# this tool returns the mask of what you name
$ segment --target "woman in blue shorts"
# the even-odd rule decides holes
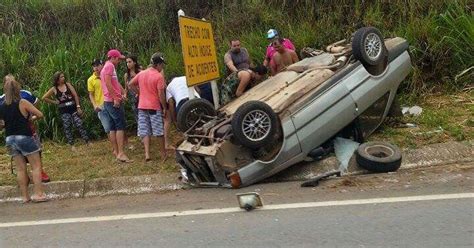
[[[9,155],[13,157],[17,168],[17,179],[24,204],[30,201],[37,202],[43,202],[47,200],[41,181],[41,159],[39,154],[40,149],[33,137],[33,133],[29,127],[29,122],[43,117],[43,114],[27,100],[21,99],[20,92],[21,88],[19,83],[14,80],[4,80],[4,85],[5,101],[0,107],[0,120],[4,121],[0,125],[1,129],[5,128],[6,144]],[[26,157],[32,166],[32,176],[34,184],[34,195],[30,197],[28,191],[28,185],[29,181],[26,168],[26,161],[24,157]]]

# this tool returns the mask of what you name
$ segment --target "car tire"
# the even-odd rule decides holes
[[[402,158],[400,149],[396,146],[392,144],[385,142],[366,142],[359,146],[356,152],[356,161],[360,167],[372,172],[377,172],[381,173],[386,172],[391,172],[395,171],[399,169],[401,165],[401,160]]]
[[[250,101],[245,103],[238,108],[234,114],[231,122],[233,135],[234,139],[240,144],[251,149],[257,149],[267,145],[275,141],[275,133],[277,132],[278,118],[276,114],[269,105],[260,101]]]
[[[366,66],[375,66],[380,64],[384,62],[386,55],[387,50],[385,46],[384,40],[379,30],[373,27],[363,27],[356,31],[353,38],[352,43],[352,50],[354,57]]]
[[[197,120],[198,120],[201,115],[210,116],[216,116],[217,114],[216,110],[215,110],[213,105],[208,101],[204,99],[197,98],[195,99],[191,99],[184,103],[177,115],[177,127],[180,131],[185,132],[192,127]]]

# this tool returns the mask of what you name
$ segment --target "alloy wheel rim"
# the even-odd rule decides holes
[[[370,33],[366,38],[364,42],[364,48],[367,55],[370,59],[374,61],[381,55],[382,51],[382,42],[379,36],[374,33]]]
[[[261,141],[270,134],[271,122],[270,118],[267,113],[260,110],[253,110],[244,116],[242,124],[242,129],[244,136],[248,139],[252,141]]]

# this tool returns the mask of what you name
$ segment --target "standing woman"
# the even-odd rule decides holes
[[[15,80],[4,80],[4,86],[5,100],[4,104],[0,105],[0,120],[4,120],[0,125],[0,130],[5,126],[6,145],[10,156],[12,156],[15,162],[17,171],[17,179],[24,204],[30,201],[37,202],[42,202],[47,201],[41,182],[41,172],[42,168],[40,154],[39,156],[40,149],[33,137],[33,134],[29,126],[29,122],[43,117],[43,114],[27,100],[21,99],[20,92],[21,88],[19,83]],[[28,191],[28,185],[29,181],[26,168],[26,161],[24,157],[26,157],[32,166],[32,176],[34,184],[34,195],[30,198]]]
[[[80,116],[82,116],[83,112],[80,105],[79,98],[74,88],[70,83],[66,83],[64,73],[57,71],[53,76],[53,85],[41,99],[49,103],[58,105],[58,109],[61,115],[61,118],[63,122],[63,128],[67,141],[69,145],[73,146],[74,142],[73,129],[73,124],[78,129],[81,136],[83,140],[87,143],[89,143],[89,138],[87,133],[83,126],[82,120]],[[72,147],[73,151],[76,148]],[[54,98],[50,98],[53,96],[54,94]]]
[[[141,71],[141,67],[139,63],[138,62],[137,56],[133,55],[128,55],[126,58],[127,71],[124,75],[125,88],[124,86],[126,96],[129,100],[131,104],[133,112],[134,112],[135,121],[139,120],[138,119],[138,108],[137,110],[138,102],[138,92],[137,92],[133,89],[128,87],[128,83]]]

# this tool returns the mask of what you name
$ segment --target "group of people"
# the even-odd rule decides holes
[[[295,51],[295,47],[289,39],[281,37],[276,29],[270,29],[267,33],[267,38],[270,42],[266,49],[265,56],[262,65],[253,67],[249,54],[246,48],[241,47],[241,43],[239,39],[234,39],[230,40],[230,50],[226,52],[224,59],[224,63],[226,67],[226,80],[221,84],[220,95],[220,104],[223,105],[235,98],[240,96],[247,90],[253,86],[266,75],[270,68],[270,75],[273,76],[282,71],[290,65],[300,60],[299,59]]]
[[[107,52],[107,62],[96,58],[92,63],[92,75],[86,80],[89,99],[108,137],[113,155],[120,162],[127,163],[132,161],[127,155],[124,148],[127,138],[125,134],[126,124],[124,108],[125,100],[131,103],[137,125],[137,133],[144,146],[146,162],[151,161],[150,150],[150,140],[153,135],[158,138],[161,160],[166,160],[169,150],[175,149],[170,144],[168,135],[171,123],[176,121],[176,116],[185,102],[190,98],[185,76],[175,76],[167,85],[164,74],[165,59],[161,53],[154,53],[147,68],[141,67],[136,56],[130,55],[126,57],[118,50],[112,49]],[[41,161],[41,144],[33,122],[43,117],[42,113],[36,106],[39,100],[28,91],[22,89],[15,77],[9,74],[3,80],[4,95],[0,97],[0,129],[5,129],[6,145],[9,153],[17,167],[17,179],[24,202],[41,202],[47,200],[41,182],[49,181],[47,174],[43,171]],[[227,71],[227,76],[221,86],[220,95],[222,105],[241,95],[266,75],[269,67],[271,75],[275,75],[289,65],[298,61],[294,46],[290,40],[281,38],[276,30],[269,29],[267,36],[270,42],[262,65],[253,67],[247,50],[240,46],[240,41],[236,39],[230,41],[231,49],[223,56]],[[75,151],[73,126],[77,129],[85,142],[89,144],[90,138],[84,126],[82,118],[84,112],[80,104],[80,98],[73,85],[67,81],[63,72],[59,71],[53,75],[52,86],[42,97],[43,101],[57,106],[62,121],[64,134],[69,144]],[[120,84],[116,68],[122,60],[126,60],[127,70],[123,77],[124,85]],[[29,178],[26,167],[27,162],[31,164],[34,193],[30,198],[28,191]],[[206,86],[195,90],[195,95],[213,101],[212,96]]]

